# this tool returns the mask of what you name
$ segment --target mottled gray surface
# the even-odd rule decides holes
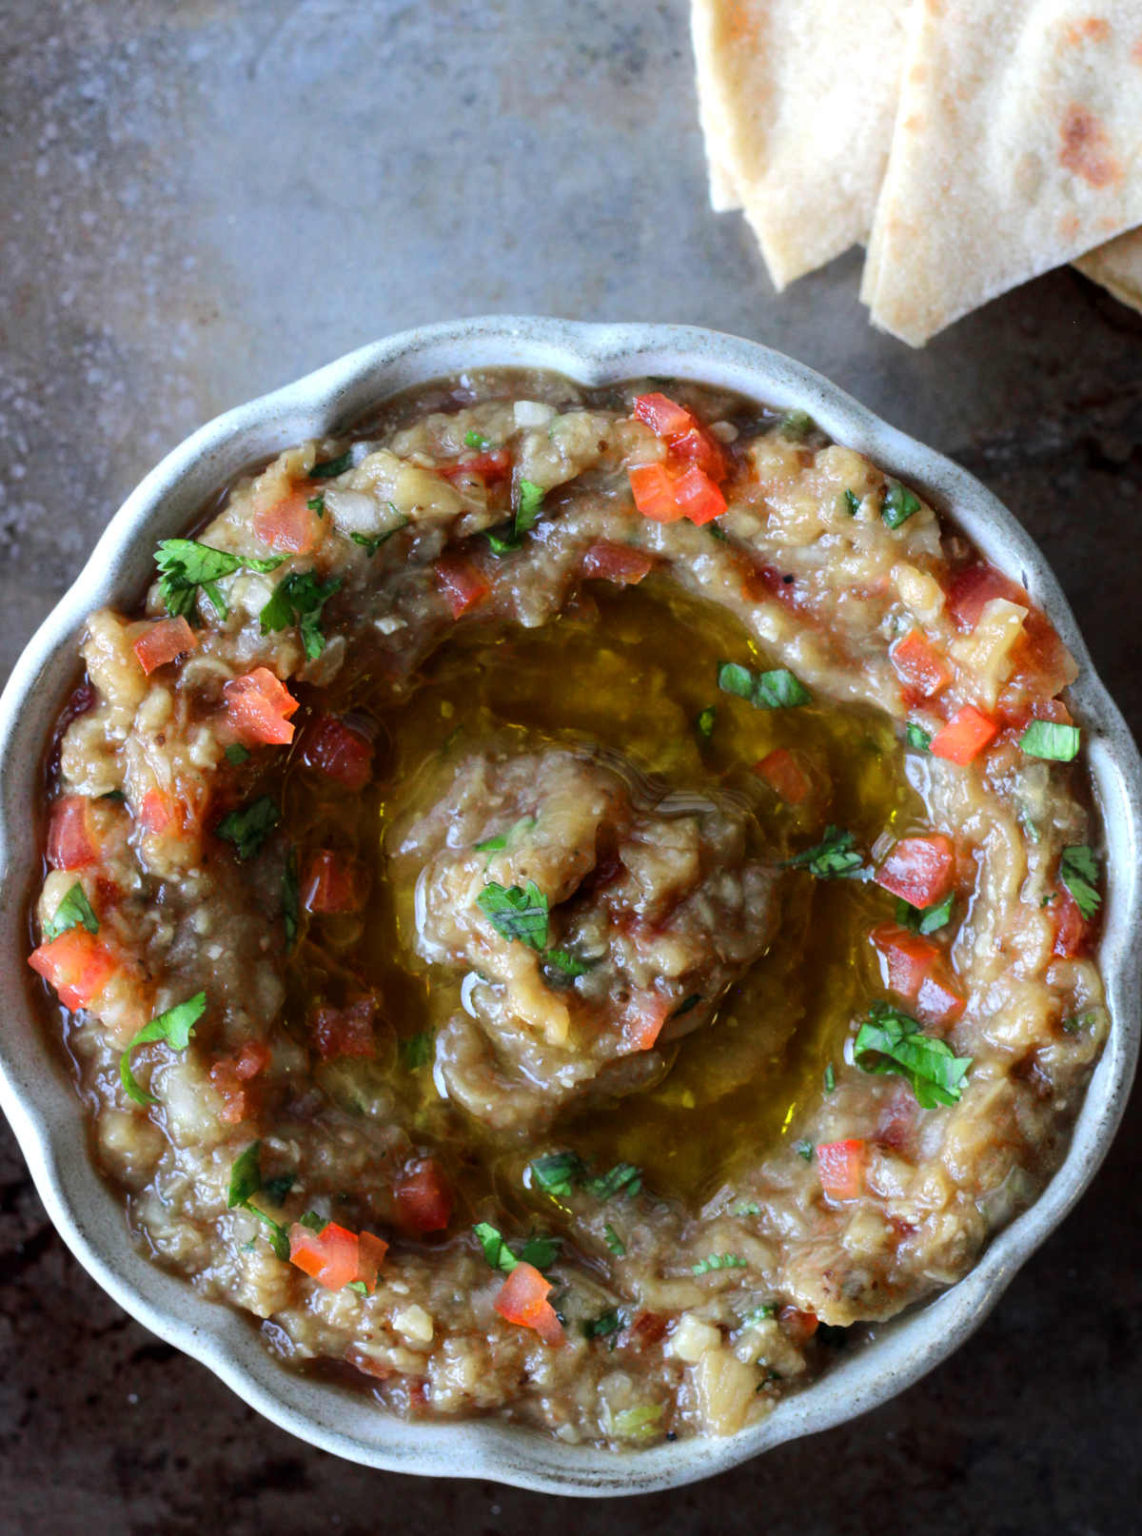
[[[3,497],[0,513],[0,673],[73,575],[111,510],[160,454],[206,417],[378,335],[426,320],[495,310],[700,323],[762,339],[820,368],[894,422],[966,463],[1020,514],[1056,565],[1103,674],[1137,732],[1142,719],[1136,591],[1142,571],[1142,320],[1067,270],[987,307],[918,354],[868,330],[856,298],[859,261],[848,258],[775,299],[739,220],[707,212],[682,0],[507,0],[369,4],[319,0],[6,0],[1,95],[0,220],[4,249]],[[431,1484],[349,1468],[266,1427],[211,1378],[127,1321],[78,1270],[51,1232],[5,1132],[0,1162],[0,1530],[23,1533],[281,1533],[466,1530],[511,1536],[618,1529],[675,1536],[713,1529],[771,1536],[1040,1536],[1128,1536],[1139,1529],[1142,1265],[1136,1186],[1142,1136],[1134,1113],[1090,1196],[1025,1271],[969,1348],[900,1400],[846,1429],[778,1452],[709,1484],[625,1505],[581,1506],[481,1485]]]

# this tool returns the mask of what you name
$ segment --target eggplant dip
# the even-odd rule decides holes
[[[1097,963],[1101,842],[1077,725],[1061,696],[1077,669],[1044,615],[911,489],[819,432],[811,419],[678,381],[644,380],[591,392],[551,374],[486,370],[400,396],[345,438],[301,443],[232,487],[196,536],[159,545],[156,580],[138,613],[94,612],[81,645],[85,672],[61,718],[45,779],[45,870],[33,917],[48,1032],[65,1045],[102,1171],[124,1194],[133,1234],[153,1260],[256,1319],[282,1362],[356,1382],[389,1412],[420,1418],[501,1414],[570,1441],[624,1447],[743,1429],[823,1368],[836,1344],[964,1276],[992,1232],[1033,1200],[1060,1158],[1109,1023]]]

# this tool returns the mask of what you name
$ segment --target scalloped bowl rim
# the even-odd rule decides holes
[[[1141,906],[1142,761],[1121,716],[1096,676],[1068,605],[1043,556],[1012,514],[965,470],[886,424],[819,374],[763,345],[697,328],[654,324],[611,325],[493,316],[417,328],[368,346],[208,423],[168,454],[113,516],[79,577],[35,634],[15,667],[0,702],[0,981],[8,1028],[0,1040],[0,1099],[52,1221],[79,1262],[124,1309],[155,1334],[201,1362],[269,1420],[313,1445],[364,1465],[406,1473],[486,1479],[534,1490],[593,1496],[650,1492],[712,1476],[778,1444],[840,1424],[890,1399],[948,1356],[978,1326],[1020,1266],[1074,1205],[1105,1155],[1126,1103],[1138,1053],[1140,956],[1133,944]],[[781,408],[805,408],[832,437],[925,491],[994,563],[1020,579],[1049,613],[1083,669],[1072,694],[1088,732],[1089,759],[1105,824],[1110,871],[1100,958],[1114,1026],[1085,1098],[1066,1160],[1035,1204],[990,1242],[972,1272],[949,1290],[888,1323],[811,1386],[783,1401],[763,1423],[725,1439],[690,1438],[626,1455],[571,1445],[498,1419],[409,1423],[378,1410],[358,1394],[292,1373],[272,1358],[249,1321],[146,1260],[128,1239],[120,1202],[95,1171],[73,1088],[38,1030],[25,980],[27,872],[35,859],[41,747],[74,673],[76,646],[87,613],[103,603],[133,601],[149,579],[156,539],[179,534],[226,481],[259,457],[352,423],[383,398],[408,386],[483,365],[552,368],[587,386],[660,373],[724,386]]]

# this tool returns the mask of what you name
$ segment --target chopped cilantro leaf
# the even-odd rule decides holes
[[[309,472],[309,479],[329,479],[339,476],[351,467],[352,457],[351,449],[331,460],[315,464]]]
[[[346,1283],[343,1289],[348,1289],[360,1295],[366,1295],[370,1294],[368,1285],[363,1281],[359,1280],[355,1280]]]
[[[316,513],[319,518],[323,518],[325,514],[325,496],[322,491],[307,499],[307,508]]]
[[[242,1208],[259,1220],[270,1229],[266,1235],[276,1257],[283,1261],[288,1261],[290,1254],[290,1242],[286,1229],[265,1212],[254,1205],[247,1202]]]
[[[828,825],[820,843],[785,861],[789,867],[804,867],[817,878],[839,878],[853,873],[863,865],[863,855],[854,847],[855,839],[853,833]]]
[[[508,888],[490,881],[477,896],[477,904],[501,936],[509,941],[518,941],[540,952],[546,948],[548,937],[548,899],[532,880],[525,889],[515,886]]]
[[[759,1323],[772,1318],[776,1315],[776,1308],[771,1304],[763,1304],[752,1309],[741,1318],[741,1327],[756,1327]]]
[[[245,807],[228,813],[218,825],[216,831],[219,837],[234,844],[238,859],[244,862],[257,855],[269,834],[276,826],[280,818],[277,804],[270,796],[262,796]]]
[[[699,739],[703,741],[709,741],[712,736],[715,724],[717,711],[715,706],[711,705],[701,710],[696,718],[695,727]]]
[[[800,1139],[793,1144],[793,1149],[797,1156],[808,1162],[812,1160],[814,1150],[814,1144],[806,1139]]]
[[[1095,916],[1102,899],[1097,887],[1100,871],[1097,857],[1092,848],[1086,845],[1065,847],[1060,858],[1059,873],[1061,880],[1074,899],[1084,920],[1089,921]]]
[[[916,750],[926,753],[930,751],[932,738],[931,734],[915,723],[909,723],[906,728],[906,737],[909,745]]]
[[[228,1207],[232,1209],[239,1206],[244,1206],[251,1196],[262,1188],[262,1182],[260,1162],[261,1142],[255,1141],[241,1153],[232,1166],[228,1197]]]
[[[604,1337],[612,1334],[619,1330],[622,1325],[622,1321],[618,1309],[611,1309],[595,1318],[584,1322],[583,1327],[584,1334],[588,1338]]]
[[[641,1169],[628,1163],[618,1163],[603,1175],[585,1180],[584,1187],[588,1193],[601,1201],[606,1201],[623,1192],[632,1196],[640,1192],[642,1185]]]
[[[506,1273],[511,1273],[518,1261],[498,1229],[485,1221],[474,1225],[473,1232],[479,1242],[485,1258],[490,1267]]]
[[[44,939],[50,942],[79,925],[95,936],[99,931],[99,921],[90,905],[82,885],[77,881],[66,893],[57,907],[54,916],[44,927]]]
[[[856,495],[851,489],[846,489],[843,494],[844,503],[847,511],[851,516],[856,516],[860,509],[861,503],[861,498]]]
[[[561,1242],[559,1238],[547,1236],[532,1236],[521,1246],[518,1257],[520,1262],[528,1263],[540,1270],[546,1270],[557,1260]]]
[[[245,763],[251,756],[249,749],[240,743],[233,743],[225,749],[225,755],[227,762],[234,766],[239,766]]]
[[[826,1065],[823,1078],[824,1089],[827,1094],[831,1094],[835,1090],[836,1082],[836,1076],[833,1064],[830,1063]]]
[[[401,1066],[405,1071],[416,1071],[432,1062],[434,1051],[434,1038],[431,1031],[420,1031],[409,1037],[400,1041],[398,1048],[398,1053]]]
[[[1028,755],[1043,759],[1067,762],[1075,758],[1080,748],[1081,734],[1080,727],[1043,720],[1034,720],[1028,725],[1020,739],[1020,747]]]
[[[524,535],[534,527],[542,507],[545,494],[541,486],[526,479],[519,482],[519,496],[512,523],[502,532],[488,532],[487,537],[494,554],[500,557],[519,549]]]
[[[591,968],[589,964],[579,959],[567,950],[552,947],[544,953],[544,967],[553,969],[560,979],[572,980],[586,974]]]
[[[605,1223],[604,1228],[604,1240],[610,1252],[617,1257],[624,1257],[627,1251],[625,1244],[610,1223]]]
[[[731,1215],[741,1218],[760,1215],[761,1213],[761,1207],[758,1203],[751,1201],[745,1201],[731,1208]]]
[[[896,902],[896,920],[902,926],[922,935],[929,935],[946,926],[951,918],[955,897],[950,893],[942,902],[920,909],[899,897]]]
[[[324,606],[342,584],[340,578],[334,578],[322,583],[312,571],[300,572],[295,571],[288,574],[277,586],[260,613],[260,627],[263,634],[280,631],[295,622],[298,626],[307,659],[316,660],[323,652],[326,642],[320,626]]]
[[[718,667],[717,681],[720,689],[747,700],[757,709],[774,709],[803,706],[812,702],[811,694],[787,668],[776,669],[756,674],[746,667],[735,663],[723,663]]]
[[[894,479],[887,482],[880,513],[884,522],[890,529],[896,529],[921,509],[921,502],[916,495]]]
[[[545,1154],[532,1160],[529,1166],[533,1180],[542,1190],[557,1199],[565,1200],[571,1198],[575,1184],[583,1178],[585,1169],[581,1158],[575,1152],[565,1151]]]
[[[871,1073],[890,1073],[900,1075],[910,1084],[920,1106],[925,1109],[958,1103],[972,1058],[958,1058],[943,1040],[923,1035],[918,1021],[878,1001],[869,1009],[869,1019],[861,1025],[854,1044],[854,1063],[863,1071]]]
[[[169,614],[188,618],[194,614],[198,587],[203,589],[221,619],[228,616],[228,606],[217,585],[218,581],[243,567],[262,573],[271,571],[281,564],[284,556],[261,559],[233,554],[193,540],[172,538],[159,543],[154,559],[160,572],[160,595]]]
[[[328,1220],[310,1209],[301,1215],[299,1219],[300,1224],[308,1229],[318,1233],[322,1232],[328,1224]]]
[[[719,542],[725,543],[729,543],[729,536],[715,522],[711,522],[705,525],[707,533],[712,537]]]
[[[128,1044],[121,1058],[120,1073],[122,1084],[129,1097],[140,1105],[155,1105],[159,1100],[141,1089],[131,1070],[130,1059],[137,1046],[157,1041],[163,1041],[176,1051],[185,1050],[194,1031],[194,1026],[206,1010],[206,992],[200,992],[158,1015],[139,1031]]]
[[[699,1261],[691,1266],[692,1273],[699,1276],[713,1271],[735,1268],[744,1268],[748,1267],[746,1259],[738,1255],[730,1253],[717,1254],[712,1252],[704,1259]]]
[[[352,541],[366,550],[367,554],[371,557],[398,532],[410,524],[411,519],[405,516],[393,526],[378,534],[372,536],[356,531],[350,532],[349,536]],[[394,504],[390,502],[389,507],[394,513],[397,509]]]
[[[529,829],[535,825],[535,817],[523,817],[518,820],[505,832],[494,836],[473,845],[475,851],[491,853],[501,851],[510,846],[518,834]]]
[[[492,446],[490,440],[474,428],[465,432],[464,443],[467,447],[481,452],[486,451]]]
[[[815,427],[815,422],[809,413],[800,409],[792,409],[783,413],[778,424],[780,434],[793,441],[803,440]]]

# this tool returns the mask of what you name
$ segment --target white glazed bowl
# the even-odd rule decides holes
[[[888,426],[819,375],[764,346],[708,331],[663,325],[585,325],[547,319],[485,318],[421,328],[375,343],[204,426],[164,459],[114,516],[84,570],[29,644],[0,699],[0,994],[5,1026],[0,1039],[0,1097],[50,1217],[77,1259],[123,1308],[155,1334],[202,1362],[267,1418],[308,1442],[359,1463],[408,1473],[482,1478],[544,1491],[597,1496],[658,1490],[711,1476],[784,1441],[834,1426],[888,1400],[950,1354],[979,1325],[1017,1269],[1078,1200],[1108,1148],[1127,1099],[1139,1046],[1142,766],[1131,735],[1095,674],[1063,594],[1040,553],[1011,513],[964,470]],[[552,368],[588,386],[648,375],[675,375],[726,387],[780,408],[805,408],[829,435],[919,488],[960,526],[986,557],[1020,581],[1046,610],[1082,667],[1072,695],[1084,727],[1109,850],[1104,934],[1100,954],[1114,1024],[1079,1117],[1067,1159],[1035,1205],[994,1239],[970,1274],[945,1294],[876,1330],[876,1339],[842,1357],[822,1379],[782,1403],[764,1423],[725,1440],[689,1439],[625,1456],[565,1445],[496,1419],[410,1424],[383,1413],[358,1394],[293,1374],[274,1361],[247,1320],[149,1263],[130,1243],[120,1201],[96,1172],[89,1157],[85,1117],[67,1077],[49,1049],[30,1005],[26,906],[31,871],[39,867],[37,806],[43,746],[74,677],[78,642],[87,614],[99,604],[133,605],[151,577],[156,541],[182,533],[217,490],[248,465],[298,441],[349,426],[385,396],[436,377],[490,365]]]

